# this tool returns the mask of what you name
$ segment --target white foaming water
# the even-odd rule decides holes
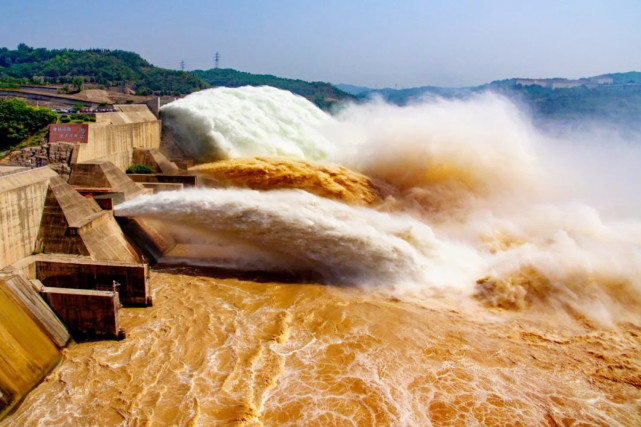
[[[243,259],[242,255],[228,261],[227,267],[234,268],[250,265],[268,270],[299,272],[311,272],[331,282],[341,284],[384,284],[405,282],[452,286],[469,283],[469,278],[478,275],[479,259],[474,252],[450,243],[439,242],[428,226],[405,215],[392,215],[365,208],[353,207],[299,190],[284,190],[265,192],[237,189],[192,189],[179,192],[168,192],[140,197],[117,206],[116,214],[122,216],[139,216],[163,221],[170,226],[181,225],[192,229],[191,243],[202,243],[219,238],[257,248],[259,252],[248,252],[249,259]],[[260,262],[256,258],[265,251],[271,255]],[[186,233],[184,227],[181,232],[183,240]]]
[[[605,135],[576,135],[572,140],[547,137],[535,130],[527,117],[505,98],[488,93],[466,100],[432,100],[402,108],[379,102],[351,106],[341,111],[333,138],[343,147],[349,140],[355,144],[341,153],[342,161],[371,176],[384,179],[401,190],[400,200],[388,201],[383,209],[410,211],[416,217],[430,224],[439,239],[463,241],[482,257],[485,274],[494,280],[489,297],[491,303],[513,307],[536,300],[580,312],[608,324],[612,319],[611,302],[639,304],[641,300],[641,201],[633,183],[641,179],[641,141],[623,140],[612,132]]]
[[[435,185],[456,183],[468,190],[485,195],[506,189],[534,188],[536,182],[542,178],[542,172],[536,151],[536,133],[525,116],[506,99],[489,92],[468,100],[431,100],[424,103],[401,107],[378,101],[363,105],[351,105],[341,111],[332,130],[332,140],[343,148],[335,160],[352,167],[368,175],[382,178],[402,189],[423,188]]]
[[[163,124],[170,129],[181,148],[188,155],[197,160],[204,161],[253,156],[287,156],[313,160],[325,159],[332,153],[332,146],[319,130],[332,121],[331,117],[304,98],[285,91],[270,87],[247,87],[239,88],[217,88],[200,91],[166,105],[161,109]]]
[[[525,306],[534,301],[552,302],[609,322],[610,302],[641,302],[641,204],[632,184],[639,179],[640,146],[608,136],[608,141],[588,141],[585,135],[575,140],[551,139],[536,131],[526,116],[507,99],[487,93],[465,100],[434,99],[401,108],[380,102],[347,106],[335,119],[320,113],[311,103],[268,88],[224,89],[224,97],[207,92],[191,99],[218,107],[200,110],[186,97],[181,113],[172,116],[174,128],[212,129],[238,112],[237,103],[247,104],[241,119],[221,131],[231,154],[250,156],[279,153],[269,134],[301,146],[288,130],[295,116],[299,127],[308,130],[315,150],[300,150],[297,155],[311,160],[331,154],[331,159],[394,185],[401,195],[386,200],[379,211],[410,213],[415,219],[397,215],[380,216],[294,192],[270,196],[229,191],[222,206],[208,196],[200,203],[187,192],[172,196],[172,203],[197,211],[198,223],[221,221],[219,216],[206,211],[236,204],[244,213],[232,237],[262,244],[262,251],[277,253],[268,262],[276,269],[292,269],[289,260],[336,280],[393,284],[402,292],[435,287],[465,289],[472,294],[477,280],[488,276],[490,285],[482,289],[490,303],[505,306]],[[149,199],[161,217],[170,210],[177,221],[185,212],[158,199]],[[250,144],[233,136],[245,125],[255,137]],[[137,201],[136,209],[126,211],[134,216],[150,210]],[[264,105],[280,113],[266,116]],[[226,224],[240,220],[230,216],[221,220]],[[412,230],[402,239],[403,229]]]

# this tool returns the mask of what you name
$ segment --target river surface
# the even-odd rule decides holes
[[[121,318],[128,337],[122,342],[107,341],[82,343],[65,350],[62,363],[30,394],[14,414],[0,424],[7,426],[40,425],[521,425],[639,425],[641,421],[641,324],[628,322],[605,330],[587,321],[556,317],[554,313],[512,312],[467,304],[464,308],[443,299],[406,301],[371,290],[302,283],[275,283],[211,277],[208,270],[178,267],[152,272],[153,308],[123,308]]]

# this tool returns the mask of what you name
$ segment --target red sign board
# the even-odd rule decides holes
[[[60,124],[52,124],[49,128],[49,142],[73,142],[88,143],[88,124],[68,124],[62,123]]]

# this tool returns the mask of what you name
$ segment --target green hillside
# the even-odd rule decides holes
[[[289,79],[277,77],[272,75],[262,75],[252,74],[231,69],[211,69],[206,71],[198,70],[192,72],[212,86],[239,87],[248,85],[253,86],[259,86],[266,85],[290,91],[308,99],[323,109],[327,109],[337,102],[348,99],[355,99],[352,95],[342,91],[329,83],[315,82],[310,83],[302,80]]]
[[[0,47],[0,81],[24,84],[42,83],[49,84],[74,84],[81,78],[81,82],[107,86],[129,85],[139,94],[149,94],[153,91],[162,94],[178,95],[190,93],[208,86],[203,80],[190,73],[155,67],[135,53],[118,50],[95,49],[85,50],[33,48],[21,43],[15,51]]]
[[[305,97],[320,107],[328,109],[340,100],[353,99],[352,95],[346,93],[327,83],[316,82],[311,83],[300,80],[286,79],[268,75],[257,75],[230,69],[198,70],[194,72],[185,72],[160,68],[152,65],[136,53],[119,50],[95,49],[83,50],[34,48],[21,43],[15,50],[0,47],[0,84],[7,86],[41,84],[67,84],[72,89],[77,89],[81,85],[106,86],[127,86],[135,90],[137,95],[183,95],[212,86],[238,87],[248,85],[268,85],[287,90]]]

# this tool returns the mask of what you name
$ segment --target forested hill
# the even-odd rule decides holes
[[[33,48],[21,43],[15,51],[0,47],[0,79],[5,82],[14,82],[24,84],[42,83],[51,84],[73,83],[75,78],[81,77],[84,83],[107,86],[128,86],[134,89],[137,94],[143,95],[152,93],[177,95],[190,93],[208,86],[202,79],[190,73],[156,67],[152,65],[135,53],[118,50],[94,49],[84,50]]]
[[[247,85],[256,86],[266,85],[287,90],[305,97],[320,107],[326,109],[338,101],[349,99],[356,99],[353,95],[347,93],[328,83],[318,82],[307,82],[302,80],[281,78],[271,75],[264,75],[252,74],[231,69],[211,69],[206,71],[200,70],[196,70],[192,73],[200,77],[212,86],[238,87]]]
[[[268,85],[287,90],[305,97],[320,107],[327,109],[340,100],[354,98],[349,94],[341,91],[330,84],[318,82],[311,83],[300,80],[285,79],[269,75],[257,75],[230,69],[213,69],[205,71],[186,72],[155,67],[136,53],[119,50],[95,49],[83,50],[34,48],[21,43],[15,50],[0,47],[0,84],[10,85],[55,84],[59,85],[68,84],[74,87],[79,85],[103,87],[126,86],[134,90],[137,95],[183,95],[209,87],[221,86],[236,87],[248,85]]]

